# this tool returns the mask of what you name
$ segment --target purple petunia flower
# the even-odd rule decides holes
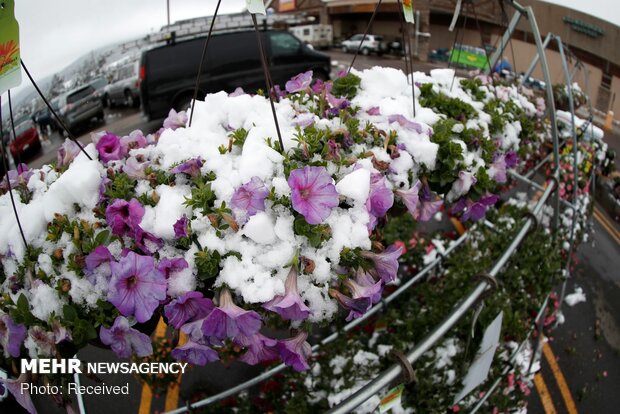
[[[163,275],[167,280],[172,274],[189,267],[189,265],[184,258],[171,258],[173,259],[165,258],[161,258],[158,265],[158,269]]]
[[[236,210],[240,210],[247,214],[247,216],[252,216],[259,212],[265,210],[265,200],[269,194],[269,190],[265,186],[263,181],[258,177],[254,176],[250,181],[244,184],[236,190],[231,199],[231,207]]]
[[[163,128],[168,129],[175,130],[181,127],[185,127],[188,121],[188,117],[186,111],[175,112],[177,110],[171,109],[167,117],[163,123]]]
[[[178,165],[171,170],[171,173],[177,174],[178,173],[184,173],[189,175],[192,177],[196,177],[201,174],[200,168],[204,165],[204,161],[200,157],[196,158],[190,159]]]
[[[21,373],[17,379],[4,379],[0,378],[0,383],[3,384],[19,404],[30,414],[36,414],[37,412],[33,402],[29,391],[30,387],[26,387],[22,384],[26,384],[30,385],[31,381],[30,374],[24,373]]]
[[[46,356],[51,356],[56,354],[56,345],[54,333],[46,330],[40,326],[35,325],[28,328],[28,337],[33,341],[37,348],[38,354]]]
[[[450,191],[447,196],[447,199],[450,201],[459,197],[469,192],[472,186],[476,184],[477,180],[474,173],[469,172],[465,171],[459,171],[459,178],[454,182]]]
[[[145,211],[139,201],[134,198],[128,202],[122,199],[117,199],[106,208],[106,220],[108,224],[112,229],[113,234],[120,236],[129,235],[135,235],[140,228],[139,226]]]
[[[148,255],[154,254],[155,252],[163,247],[164,243],[163,239],[160,238],[151,233],[144,230],[138,226],[135,230],[133,236],[135,242],[137,247],[144,253]]]
[[[393,244],[386,249],[383,253],[376,253],[369,251],[362,251],[361,253],[362,257],[369,259],[373,262],[375,268],[371,270],[371,272],[386,283],[388,283],[395,280],[399,266],[398,259],[403,253],[402,247]]]
[[[398,114],[399,115],[391,115],[387,118],[389,123],[397,122],[401,126],[408,129],[415,131],[419,134],[423,134],[423,129],[422,124],[408,120],[407,118],[402,115]]]
[[[338,115],[339,110],[345,109],[349,107],[350,107],[350,101],[344,97],[338,98],[331,94],[332,93],[327,93],[326,96],[328,102],[332,107],[335,111],[334,115]]]
[[[293,119],[292,122],[293,125],[298,126],[302,128],[306,128],[314,125],[315,123],[315,118],[313,114],[300,114]]]
[[[367,114],[373,116],[381,115],[380,107],[376,106],[374,107],[372,107],[367,110]]]
[[[399,190],[395,192],[401,199],[407,208],[410,214],[416,219],[420,221],[429,221],[435,213],[440,209],[443,204],[443,200],[439,199],[438,196],[431,191],[428,185],[423,184],[418,180],[415,185],[408,190],[405,191]]]
[[[304,320],[313,312],[306,306],[298,292],[297,283],[297,270],[292,266],[285,282],[285,291],[284,295],[277,296],[270,301],[263,304],[263,307],[268,310],[278,313],[284,320]]]
[[[468,198],[463,197],[456,202],[452,209],[452,213],[455,214],[462,213],[461,218],[462,221],[469,221],[467,220],[477,221],[484,217],[488,208],[493,205],[499,200],[498,196],[492,194],[488,194],[482,197],[481,197],[479,201],[475,202]]]
[[[310,86],[313,76],[313,71],[306,71],[308,72],[298,74],[290,80],[285,84],[285,88],[288,93],[293,93],[307,90]]]
[[[518,164],[519,160],[518,154],[516,152],[512,151],[508,151],[505,155],[505,159],[506,167],[509,168],[514,168]]]
[[[214,305],[211,299],[203,297],[202,293],[193,291],[184,294],[180,297],[174,300],[164,307],[164,312],[169,324],[178,329],[183,325],[187,323],[196,321],[205,317],[214,309]]]
[[[415,218],[418,214],[418,206],[420,199],[419,195],[419,191],[421,187],[421,181],[418,180],[410,189],[406,190],[397,190],[396,193],[404,204],[411,215]]]
[[[332,160],[338,163],[341,159],[340,148],[340,144],[339,144],[333,139],[329,139],[327,143],[328,149],[327,159]]]
[[[392,206],[393,206],[394,198],[393,192],[386,186],[385,179],[382,174],[374,173],[371,175],[369,196],[366,202],[366,208],[370,216],[369,229],[372,230],[376,225],[377,219],[383,217]]]
[[[8,192],[7,178],[12,189],[21,185],[26,185],[34,173],[25,163],[20,163],[15,170],[9,170],[5,178],[1,180],[0,189],[7,190]]]
[[[58,149],[57,154],[57,168],[61,168],[71,163],[72,160],[80,154],[80,148],[72,139],[66,138],[62,146]]]
[[[374,299],[380,299],[383,287],[381,281],[371,284],[365,285],[361,285],[351,279],[347,279],[343,283],[348,287],[351,292],[352,297],[346,296],[339,291],[334,289],[330,289],[330,293],[342,306],[350,311],[346,319],[348,321],[358,318],[364,315],[371,307]]]
[[[128,358],[134,353],[139,357],[143,357],[153,354],[152,344],[149,336],[129,326],[128,320],[122,316],[117,316],[111,328],[100,327],[100,338],[102,343],[109,346],[116,355],[121,358]]]
[[[16,358],[20,356],[20,349],[27,335],[27,330],[24,325],[15,323],[8,314],[2,314],[0,317],[0,347],[3,351],[6,358],[11,357]]]
[[[112,273],[108,295],[108,299],[123,315],[128,316],[134,315],[138,322],[146,322],[151,318],[160,301],[166,299],[166,280],[163,274],[156,268],[152,257],[139,255],[134,252],[130,252],[118,262],[112,262],[110,265]]]
[[[507,165],[504,154],[496,153],[493,159],[493,161],[489,169],[489,175],[498,183],[505,183],[507,180],[507,176],[506,171]]]
[[[322,80],[322,79],[318,79],[312,84],[311,88],[313,92],[318,94],[322,92],[327,87],[325,86],[330,85],[330,83],[327,83]]]
[[[187,362],[194,365],[205,366],[207,363],[219,360],[218,353],[214,350],[206,345],[190,340],[185,344],[172,350],[171,356],[176,360]]]
[[[306,341],[308,334],[302,330],[299,334],[292,338],[284,340],[278,341],[276,347],[284,363],[300,373],[310,368],[306,360],[312,355],[312,348]]]
[[[117,135],[108,132],[101,136],[96,144],[96,148],[99,154],[99,159],[105,163],[112,161],[122,159],[126,154],[126,150],[121,143],[120,139]]]
[[[120,140],[122,145],[125,152],[127,152],[133,149],[139,148],[143,148],[147,146],[147,139],[140,130],[134,130],[127,136],[123,136]]]
[[[420,198],[420,202],[418,206],[418,214],[416,218],[417,220],[425,222],[431,219],[435,213],[437,213],[443,204],[443,200],[440,199],[435,193],[431,192],[430,187],[426,184],[424,184],[421,189]]]
[[[230,97],[234,97],[241,96],[246,94],[242,87],[237,87],[233,92],[228,95]]]
[[[126,174],[131,178],[138,179],[142,179],[146,178],[145,168],[149,165],[149,162],[139,162],[137,158],[133,156],[128,158],[122,167],[122,171]]]
[[[87,255],[85,259],[86,271],[91,272],[104,263],[108,263],[114,260],[114,258],[107,247],[103,245],[99,245],[92,252]]]
[[[175,234],[175,238],[177,238],[188,237],[189,233],[189,220],[186,215],[183,215],[183,217],[179,218],[175,223],[173,226]]]
[[[374,278],[368,273],[361,268],[358,268],[356,275],[356,282],[359,286],[366,287],[371,287],[376,290],[371,296],[371,300],[373,304],[379,302],[381,299],[383,288],[382,280],[376,283]],[[376,289],[375,286],[377,283],[381,284],[381,289]]]
[[[214,309],[210,313],[204,320],[202,326],[202,331],[205,336],[209,337],[213,337],[219,340],[223,340],[229,337],[234,338],[240,334],[248,336],[252,335],[260,329],[262,323],[260,315],[256,312],[243,309],[234,304],[230,291],[225,288],[221,290],[219,297],[219,306]]]
[[[303,168],[291,171],[290,175],[288,179],[288,184],[292,191],[291,196],[292,205],[294,210],[303,215],[306,220],[309,224],[321,224],[330,214],[332,209],[339,205],[339,196],[332,178],[324,167],[313,167],[307,166]]]
[[[253,335],[248,337],[240,335],[235,339],[235,343],[247,349],[246,352],[238,360],[251,365],[255,365],[262,362],[271,361],[278,358],[279,354],[276,347],[278,343],[276,339],[269,338],[259,333]]]

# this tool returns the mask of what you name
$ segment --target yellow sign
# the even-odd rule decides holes
[[[296,9],[296,0],[280,0],[279,3],[278,11],[280,12],[284,12],[293,11]]]
[[[415,23],[413,9],[413,0],[403,0],[403,9],[404,15],[406,22],[414,24]]]
[[[3,0],[0,10],[0,94],[14,87],[18,86],[21,82],[20,54],[19,41],[19,27],[14,15],[14,0]]]

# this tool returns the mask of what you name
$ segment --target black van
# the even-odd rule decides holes
[[[142,53],[140,65],[140,92],[143,112],[150,120],[166,116],[170,109],[184,110],[189,107],[193,94],[198,67],[206,37],[202,37],[149,49]],[[231,93],[239,86],[249,93],[265,87],[265,81],[255,31],[239,31],[212,35],[200,80],[199,98],[203,99],[205,94],[223,90]],[[330,71],[330,57],[309,48],[298,39],[288,32],[267,30],[261,32],[263,43],[267,53],[274,83],[282,86],[292,77],[302,72],[313,70],[315,78],[328,79]]]

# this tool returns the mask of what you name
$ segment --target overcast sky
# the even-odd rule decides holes
[[[20,25],[21,47],[22,58],[35,78],[40,79],[56,72],[91,50],[116,42],[144,35],[152,31],[158,31],[166,22],[166,0],[63,0],[59,1],[41,0],[16,0],[16,14]],[[620,25],[620,8],[617,0],[545,0],[575,8]],[[209,15],[214,12],[216,0],[170,0],[171,22],[188,18]],[[221,13],[241,12],[245,5],[245,0],[222,0]],[[24,77],[22,86],[28,81]]]

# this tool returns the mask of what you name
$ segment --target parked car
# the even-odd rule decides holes
[[[68,129],[72,130],[77,127],[88,123],[91,119],[96,118],[100,121],[104,121],[104,115],[103,106],[101,100],[96,97],[95,92],[95,88],[91,85],[84,85],[65,93],[59,97],[58,101],[51,105],[57,104],[59,108],[59,115]]]
[[[104,91],[105,89],[108,84],[108,80],[104,77],[98,77],[88,83],[95,89],[95,96],[100,99],[101,99],[105,107],[106,104],[105,100]]]
[[[103,95],[104,101],[106,106],[111,108],[118,105],[122,105],[130,107],[135,107],[139,106],[139,86],[140,82],[139,73],[139,62],[133,62],[122,66],[115,70],[110,83],[104,88]]]
[[[41,144],[38,131],[34,122],[30,119],[26,119],[15,125],[15,137],[8,146],[16,166],[19,161],[25,159],[29,155],[37,153],[41,148]]]
[[[142,52],[140,64],[140,92],[143,113],[151,119],[165,116],[171,108],[186,110],[190,105],[193,94],[197,72],[205,38],[203,37],[156,47]],[[205,94],[222,90],[231,92],[241,86],[247,93],[266,87],[254,30],[214,34],[210,42],[199,86],[199,97],[203,98]],[[304,71],[313,70],[315,78],[328,79],[331,68],[330,56],[312,50],[289,32],[268,30],[261,33],[270,64],[272,77],[275,84],[282,86],[292,77]]]
[[[361,51],[362,55],[367,55],[374,53],[381,55],[388,50],[388,46],[382,36],[372,35],[371,34],[367,35],[365,39],[363,34],[357,34],[342,42],[341,45],[342,51],[346,53],[351,52],[355,52],[362,43]]]

